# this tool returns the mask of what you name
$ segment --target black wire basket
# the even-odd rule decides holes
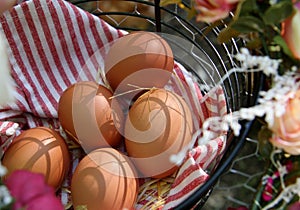
[[[152,31],[179,37],[187,41],[182,43],[168,36],[164,37],[175,51],[174,56],[175,60],[182,64],[189,71],[194,75],[200,85],[207,85],[212,86],[220,84],[224,91],[227,107],[230,112],[238,110],[242,107],[248,107],[254,105],[258,96],[258,92],[262,88],[263,82],[263,76],[259,73],[233,73],[228,78],[221,82],[221,78],[228,73],[231,68],[238,64],[233,57],[244,44],[242,39],[233,39],[228,43],[218,43],[217,38],[220,31],[226,26],[225,22],[221,25],[214,27],[208,24],[194,21],[194,19],[189,19],[186,11],[183,7],[189,8],[190,1],[183,1],[181,5],[174,4],[161,8],[159,0],[151,1],[99,1],[77,0],[70,0],[70,2],[83,9],[103,19],[115,28],[127,31]],[[226,149],[224,153],[215,163],[210,173],[210,177],[205,183],[183,202],[178,205],[175,209],[188,209],[192,208],[197,209],[202,207],[218,179],[228,168],[243,145],[252,123],[244,120],[241,124],[242,128],[239,136],[234,136],[231,131],[228,132]],[[212,67],[207,68],[206,63],[211,63]],[[130,7],[125,5],[130,3]]]

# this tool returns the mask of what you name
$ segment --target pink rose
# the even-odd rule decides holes
[[[300,26],[299,28],[300,22],[300,2],[294,4],[294,11],[293,15],[285,20],[282,25],[282,33],[281,31],[282,36],[286,42],[294,57],[298,59],[300,59]]]
[[[271,143],[279,148],[281,148],[288,153],[292,154],[293,155],[299,155],[300,153],[300,90],[298,90],[295,94],[295,96],[288,101],[285,107],[285,112],[282,116],[278,117],[275,117],[274,124],[270,129],[273,131],[273,136],[270,140]]]
[[[15,170],[5,181],[5,183],[12,196],[14,197],[15,201],[13,208],[13,210],[23,209],[24,208],[32,210],[41,210],[39,209],[48,210],[63,210],[64,208],[60,200],[56,197],[54,188],[53,188],[46,184],[44,177],[42,174],[33,173],[29,171],[23,170]]]
[[[206,22],[209,23],[226,18],[229,14],[236,6],[237,2],[239,2],[239,0],[195,0],[195,8],[198,13],[196,19],[198,21]]]
[[[299,210],[300,208],[300,202],[298,202],[300,201],[296,202],[293,204],[291,204],[290,207],[289,205],[287,209],[290,210]]]

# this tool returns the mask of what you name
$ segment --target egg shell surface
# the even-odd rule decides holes
[[[130,109],[125,124],[125,145],[129,156],[133,161],[139,171],[146,177],[162,178],[170,175],[178,169],[178,165],[171,162],[170,159],[171,155],[177,154],[186,146],[190,143],[193,133],[193,118],[189,107],[182,97],[172,92],[162,89],[152,89],[138,98]]]
[[[70,165],[70,156],[68,148],[66,143],[64,139],[55,131],[49,128],[45,127],[36,127],[23,131],[19,136],[15,137],[5,152],[2,160],[2,164],[8,169],[7,177],[14,171],[20,169],[28,170],[32,172],[44,174],[45,180],[48,184],[56,189],[60,187],[69,169]]]
[[[136,174],[135,169],[129,158],[125,156],[114,148],[101,148],[93,151],[84,157],[79,163],[74,172],[71,183],[71,195],[74,208],[81,206],[85,206],[90,210],[109,209],[113,210],[132,209],[136,201],[138,192],[138,181],[136,178]]]
[[[174,66],[174,59],[172,50],[169,44],[159,35],[153,32],[140,31],[130,33],[120,38],[113,42],[109,51],[105,58],[105,76],[113,91],[119,94],[132,90],[136,87],[148,88],[155,87],[164,87],[169,80],[172,74]]]
[[[58,108],[58,117],[62,127],[72,138],[76,142],[80,144],[81,146],[87,153],[97,148],[109,146],[118,146],[123,139],[121,133],[124,120],[123,112],[116,102],[114,102],[113,110],[111,106],[111,98],[113,95],[111,91],[104,86],[91,81],[82,81],[74,84],[66,89],[60,97]]]

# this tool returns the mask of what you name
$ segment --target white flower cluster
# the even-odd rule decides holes
[[[207,142],[216,137],[216,134],[225,133],[231,128],[235,136],[239,136],[241,128],[240,121],[245,120],[251,121],[258,117],[265,117],[266,122],[270,125],[273,125],[275,115],[276,116],[281,116],[285,111],[285,105],[288,100],[293,97],[296,90],[299,89],[300,81],[296,76],[295,70],[292,70],[283,75],[278,75],[278,69],[281,61],[272,59],[267,56],[254,56],[246,49],[242,47],[241,52],[233,56],[242,64],[238,67],[235,67],[228,71],[228,72],[222,79],[219,85],[231,75],[229,74],[240,72],[240,73],[251,72],[262,72],[267,76],[271,76],[274,83],[272,87],[266,91],[261,91],[259,94],[258,104],[251,107],[243,108],[235,112],[231,112],[224,116],[218,116],[209,118],[205,120],[200,131],[197,131],[198,140],[198,144],[201,145],[207,144]],[[177,159],[172,155],[172,162],[179,162],[183,155],[180,153]]]
[[[210,133],[217,128],[219,129],[218,132],[226,132],[230,127],[237,137],[240,133],[241,125],[239,124],[240,120],[252,120],[256,117],[261,117],[266,116],[268,122],[272,123],[275,115],[283,114],[284,109],[284,105],[287,99],[286,94],[293,89],[297,89],[296,80],[291,72],[286,75],[282,76],[278,75],[278,69],[281,61],[272,59],[267,56],[255,56],[251,55],[247,48],[242,48],[238,54],[234,55],[235,59],[241,63],[239,67],[232,68],[224,78],[222,78],[222,83],[230,74],[238,72],[242,73],[249,72],[263,72],[265,75],[274,77],[274,85],[269,91],[260,91],[260,97],[258,101],[258,105],[252,107],[244,108],[221,117],[215,117],[207,119],[203,124],[202,130],[203,136],[199,140],[199,144],[205,144],[210,140],[209,136],[214,136]]]
[[[269,126],[272,126],[274,122],[274,117],[279,117],[283,115],[285,111],[285,108],[287,101],[294,97],[296,92],[299,88],[300,83],[298,82],[299,78],[295,72],[291,71],[292,72],[287,72],[286,74],[281,76],[277,75],[273,80],[274,82],[272,89],[271,87],[268,91],[261,91],[260,94],[261,97],[258,99],[258,103],[262,105],[262,107],[266,114],[265,119]]]
[[[266,56],[255,56],[250,53],[248,49],[244,48],[241,48],[240,52],[232,56],[238,61],[242,64],[238,67],[233,69],[235,72],[260,71],[264,72],[265,75],[269,76],[273,75],[277,75],[277,71],[280,64],[281,60],[270,59],[270,57]]]
[[[11,196],[9,191],[5,185],[0,185],[0,210],[3,206],[4,207],[10,204],[13,200],[12,196]],[[0,177],[2,177],[7,174],[7,170],[1,163],[0,161]]]

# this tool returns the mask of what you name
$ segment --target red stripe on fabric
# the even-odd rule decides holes
[[[207,162],[213,153],[213,147],[209,144],[206,145],[207,149],[207,153],[205,157],[201,160],[198,161],[200,161],[199,164],[202,168],[203,166],[206,162],[206,160]]]
[[[88,36],[87,35],[87,31],[85,29],[85,22],[83,20],[83,14],[75,7],[71,7],[73,10],[76,17],[76,22],[78,23],[79,33],[78,35],[80,35],[81,39],[83,42],[85,47],[88,54],[87,54],[90,59],[92,57],[94,53],[93,46],[92,46]],[[92,62],[94,66],[94,70],[95,69],[99,68],[94,64],[96,63]]]
[[[212,108],[212,107],[216,108],[217,112],[215,112],[211,110],[208,108],[209,112],[209,116],[211,117],[216,116],[221,116],[225,114],[226,114],[227,111],[224,112],[226,113],[221,113],[221,111],[225,108],[226,110],[226,103],[225,99],[222,98],[224,97],[220,97],[224,95],[223,89],[222,88],[218,88],[214,90],[214,93],[207,93],[210,94],[214,94],[212,95],[216,97],[215,98],[211,97],[208,94],[208,98],[205,101],[206,106]]]
[[[176,73],[183,83],[187,92],[189,93],[189,99],[193,99],[193,95],[197,97],[198,101],[196,102],[192,101],[194,100],[189,100],[192,102],[191,104],[195,114],[197,115],[197,118],[199,122],[199,127],[201,128],[203,121],[209,117],[209,111],[207,108],[206,104],[202,102],[201,104],[200,102],[203,97],[203,96],[199,87],[197,83],[189,84],[188,83],[183,72],[178,65],[177,66],[175,62],[175,66],[174,69]],[[193,85],[195,89],[196,92],[194,93],[191,92],[190,84],[191,85]],[[197,103],[199,102],[199,107],[194,103]]]
[[[33,81],[29,74],[28,74],[26,66],[24,64],[23,58],[20,53],[18,49],[18,47],[15,41],[11,38],[9,37],[13,37],[16,35],[13,35],[7,22],[5,21],[4,25],[3,23],[3,28],[8,38],[8,40],[12,53],[15,58],[17,64],[20,68],[21,72],[23,73],[27,80],[25,81],[21,80],[20,76],[17,71],[12,71],[12,75],[15,80],[19,86],[23,89],[27,96],[31,95],[30,91],[26,89],[25,83],[29,84],[31,86],[35,93],[36,100],[37,100],[39,104],[43,104],[42,98],[38,95],[37,87],[35,86]],[[24,49],[28,49],[29,48],[29,44],[27,39],[24,33],[21,22],[20,22],[19,18],[13,18],[13,21],[16,28],[18,34],[22,40],[22,42]],[[28,100],[29,105],[33,108],[32,109],[31,111],[36,114],[38,113],[36,109],[34,109],[35,105],[32,100]],[[43,112],[47,115],[51,116],[49,109],[45,106],[41,106]],[[18,15],[15,9],[12,9],[11,14],[12,17],[17,17]],[[32,62],[32,58],[29,57],[29,62],[33,63]],[[23,7],[28,4],[22,4],[22,8]]]
[[[10,120],[12,118],[20,115],[21,114],[23,113],[21,111],[11,110],[4,110],[2,111],[1,109],[0,114],[0,120],[2,121],[6,120]]]
[[[188,168],[187,168],[182,172],[181,172],[179,176],[178,175],[172,185],[172,188],[175,188],[176,187],[186,179],[187,179],[187,177],[195,171],[199,170],[199,167],[196,165],[190,164]]]
[[[124,34],[119,30],[117,31],[118,33],[117,32],[119,38],[120,37],[124,36]]]
[[[78,71],[76,70],[76,66],[73,61],[71,57],[70,51],[68,49],[67,43],[65,35],[63,31],[64,28],[62,27],[58,13],[55,8],[51,6],[49,9],[52,15],[51,17],[54,24],[56,33],[60,40],[60,44],[61,46],[60,50],[61,50],[66,60],[68,66],[71,72],[75,78],[78,76]],[[65,84],[69,86],[70,86],[72,82],[73,81],[70,81]],[[63,10],[63,12],[68,12],[64,10]]]
[[[225,107],[226,106],[226,102],[224,101],[219,101],[218,99],[214,99],[210,97],[208,97],[205,102],[208,109],[209,117],[220,116],[221,116],[221,112],[220,114],[221,109]],[[211,110],[214,109],[215,107],[216,111]]]
[[[34,20],[32,15],[24,15],[31,33],[32,39],[35,41],[31,44],[36,46],[35,47],[39,56],[39,58],[34,58],[33,54],[29,49],[26,53],[27,55],[32,57],[33,59],[31,63],[33,69],[32,69],[37,77],[40,84],[35,84],[38,88],[40,87],[44,90],[47,97],[51,104],[53,104],[53,105],[57,103],[56,99],[53,94],[53,92],[57,90],[61,90],[60,86],[57,82],[50,65],[46,54],[43,48],[43,45],[38,33],[38,29],[37,29],[35,24],[34,24],[36,20]],[[39,68],[40,68],[37,64],[36,60],[40,60],[44,69],[45,69],[44,74],[45,72],[44,76],[41,72]],[[44,78],[42,77],[47,76],[48,76],[50,80],[50,83],[45,82]],[[34,4],[35,2],[35,7],[37,8],[41,5],[37,4],[40,1],[33,1]],[[29,4],[24,4],[24,10],[29,10],[28,5]],[[45,104],[47,107],[47,102],[43,101],[43,105]],[[50,118],[54,115],[49,115]],[[46,25],[46,23],[45,23],[41,25]],[[48,38],[46,39],[50,39],[52,38]]]
[[[108,42],[110,42],[114,40],[113,36],[111,32],[111,31],[107,25],[104,21],[99,22],[101,23],[101,27],[102,27]]]
[[[48,23],[47,25],[47,20],[44,12],[42,9],[38,9],[37,12],[38,15],[42,26],[43,31],[45,35],[47,44],[50,49],[52,55],[55,62],[56,68],[61,71],[59,71],[59,75],[53,75],[56,76],[60,76],[64,82],[67,86],[71,85],[71,83],[65,71],[62,70],[64,69],[60,59],[53,39],[50,30]],[[57,85],[54,86],[58,93],[62,91],[63,91],[61,85],[57,84],[57,80],[55,78],[55,81]],[[41,5],[40,1],[34,1],[36,8],[41,7]],[[48,66],[50,72],[54,72],[52,70],[53,67]],[[52,7],[52,5],[47,5],[50,7]],[[56,100],[55,103],[56,105]]]
[[[23,54],[26,54],[28,58],[28,61],[31,67],[31,69],[25,69],[26,73],[24,72],[26,75],[26,80],[30,80],[31,76],[26,72],[28,71],[32,71],[40,84],[32,83],[32,87],[35,91],[34,90],[34,94],[38,94],[38,89],[42,88],[46,96],[50,102],[51,103],[55,102],[55,100],[52,95],[50,90],[47,87],[46,89],[47,85],[44,81],[43,75],[40,72],[39,66],[37,64],[32,52],[31,45],[28,39],[26,38],[21,40],[25,50]],[[35,45],[41,57],[45,57],[47,55],[43,54],[41,56],[41,51],[39,45],[41,44],[39,39],[36,34],[37,32],[31,15],[24,15],[26,21],[30,30],[34,43],[40,43]],[[46,104],[41,95],[37,95],[36,98],[38,102],[38,104],[34,104],[31,108],[35,107],[40,106],[44,112],[46,116],[51,117],[53,116],[48,108],[49,104]],[[14,22],[15,24],[19,34],[19,36],[25,36],[25,32],[20,21],[16,21],[16,17]],[[25,12],[29,11],[29,9],[28,4],[22,4],[22,8]],[[40,112],[35,114],[40,115]]]
[[[208,118],[209,118],[209,112],[204,102],[201,103],[201,101],[203,97],[203,96],[199,87],[197,83],[194,83],[194,84],[196,91],[197,97],[198,95],[199,102],[201,109],[201,110],[203,117],[204,120]]]
[[[31,111],[28,109],[30,109],[27,103],[27,101],[22,90],[18,87],[17,89],[16,87],[17,94],[16,92],[17,96],[16,97],[17,99],[15,103],[16,105],[19,109],[19,110],[24,112],[27,111]],[[19,99],[20,97],[21,99],[21,100]]]
[[[206,168],[208,166],[219,157],[220,153],[222,150],[223,146],[223,142],[221,138],[219,137],[214,140],[214,142],[218,143],[217,144],[217,148],[215,148],[211,146],[212,148],[212,152],[210,152],[209,157],[210,158],[201,164],[203,168]]]
[[[94,37],[96,41],[97,46],[99,50],[103,50],[102,49],[104,46],[103,42],[100,36],[98,31],[97,31],[95,18],[93,16],[89,15],[89,26]],[[99,21],[98,19],[99,22],[102,21],[99,17]]]
[[[175,200],[177,200],[181,198],[192,191],[196,189],[207,180],[209,176],[207,175],[202,175],[204,176],[199,176],[196,178],[192,180],[183,187],[180,191],[175,194],[171,195],[167,197],[166,203],[169,203]]]
[[[179,65],[175,65],[174,68],[175,71],[178,76],[182,81],[186,82],[185,79],[184,75],[183,74],[183,73],[178,66]]]
[[[14,123],[12,122],[0,122],[0,126],[1,130],[0,129],[0,133],[5,135],[7,130],[8,129],[14,125]],[[4,124],[7,124],[3,127],[1,129],[1,125],[2,127]]]
[[[5,35],[6,35],[9,45],[12,50],[12,55],[13,53],[14,57],[17,57],[21,59],[21,57],[17,49],[17,47],[13,39],[8,38],[11,37],[12,37],[12,33],[10,29],[6,19],[5,20],[4,16],[1,16],[0,19],[1,24]],[[21,89],[28,94],[30,94],[29,93],[25,87],[23,82],[21,80],[20,74],[19,76],[18,73],[12,69],[11,74],[17,85],[20,85],[20,87],[21,88],[17,88],[17,92],[20,89]],[[19,61],[19,59],[16,59],[16,61]],[[16,63],[20,64],[20,62],[18,62]],[[21,95],[23,95],[22,93]]]
[[[206,147],[201,146],[198,146],[192,150],[195,150],[195,152],[193,156],[193,159],[197,161],[195,162],[199,162],[199,160],[197,160],[201,157],[202,159],[204,154],[203,153],[203,148],[205,148],[205,154],[207,154],[207,152]]]
[[[180,95],[183,96],[187,103],[190,107],[194,114],[193,116],[195,116],[197,121],[199,122],[199,127],[194,128],[197,130],[202,127],[202,124],[205,118],[204,117],[202,110],[201,111],[202,108],[198,99],[199,98],[198,95],[193,93],[190,88],[186,81],[183,71],[180,69],[179,68],[177,64],[175,62],[175,65],[174,70],[178,77],[181,81],[179,85],[175,77],[170,78],[175,81],[170,82],[172,83],[172,87],[174,91],[175,92]],[[199,103],[200,107],[197,106],[196,103]],[[182,90],[182,87],[184,87],[184,90]],[[185,93],[181,93],[184,91],[185,91]],[[195,101],[194,99],[195,96]],[[199,111],[198,109],[199,107]]]
[[[76,59],[78,60],[81,66],[79,67],[75,67],[76,70],[81,67],[84,66],[85,62],[84,57],[80,48],[80,46],[78,42],[78,38],[76,34],[78,33],[75,29],[73,25],[73,21],[70,13],[68,9],[67,4],[63,1],[58,1],[59,4],[63,12],[64,17],[67,24],[68,30],[67,30],[69,33],[72,40],[73,45],[75,53],[77,57]],[[80,36],[79,38],[81,38]]]

